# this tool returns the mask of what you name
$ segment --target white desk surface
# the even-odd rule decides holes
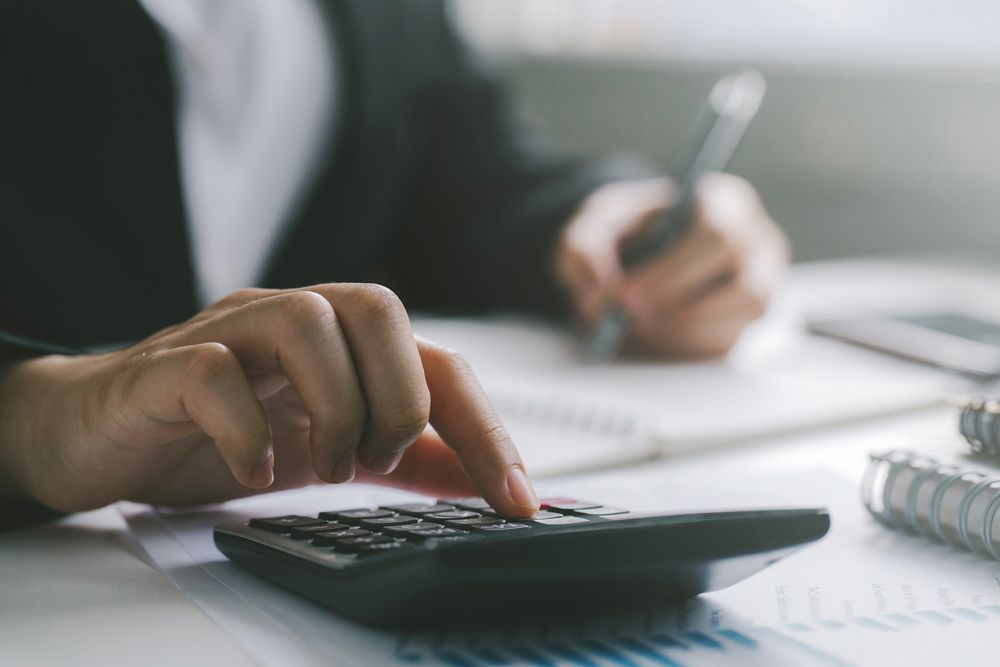
[[[90,664],[111,665],[253,665],[254,659],[152,566],[114,507],[26,530],[0,536],[0,664],[23,665]],[[953,432],[954,425],[947,410],[936,408],[908,414],[759,441],[749,445],[686,455],[653,462],[636,469],[636,483],[655,485],[656,470],[703,472],[724,467],[751,476],[757,471],[826,469],[859,480],[868,451],[902,445],[918,449],[934,449]],[[620,482],[622,469],[589,476],[612,475]],[[808,549],[796,558],[809,559]]]
[[[0,665],[51,665],[74,664],[115,665],[247,665],[253,659],[144,559],[143,551],[134,541],[123,518],[114,507],[69,517],[50,525],[0,535]]]

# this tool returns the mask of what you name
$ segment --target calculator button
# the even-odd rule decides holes
[[[362,545],[357,549],[356,554],[359,558],[375,555],[382,553],[392,553],[411,548],[413,547],[404,542],[394,541],[392,542],[386,542],[374,543]]]
[[[541,519],[535,519],[534,522],[542,525],[553,526],[570,525],[574,524],[589,523],[589,519],[583,517],[569,516],[559,516],[555,518]]]
[[[626,514],[630,512],[624,509],[611,507],[602,506],[596,508],[580,509],[574,510],[579,514],[594,516],[606,516],[622,514]]]
[[[555,499],[557,500],[547,501],[542,506],[561,511],[574,511],[599,508],[601,505],[597,503],[567,499]]]
[[[506,532],[529,528],[529,526],[523,524],[506,522],[507,523],[502,523],[470,526],[474,530],[488,532]]]
[[[446,524],[451,527],[465,528],[469,528],[487,525],[502,524],[506,521],[495,517],[484,517],[479,517],[446,521]]]
[[[459,508],[482,512],[490,509],[490,505],[482,498],[462,498],[464,499],[451,500],[447,502]]]
[[[325,524],[326,522],[322,520],[309,517],[294,515],[265,518],[251,518],[248,524],[253,527],[276,533],[288,533],[293,528],[315,525]]]
[[[350,527],[344,524],[324,522],[318,525],[297,527],[291,529],[290,536],[294,539],[311,539],[316,533],[323,532],[343,531]]]
[[[425,515],[423,519],[435,521],[441,521],[465,519],[469,519],[479,517],[479,513],[467,510],[449,510]]]
[[[438,529],[442,527],[440,524],[428,522],[416,523],[397,525],[386,526],[382,528],[382,532],[397,536],[405,536],[412,533],[417,532]]]
[[[346,553],[354,553],[364,546],[390,543],[395,541],[392,537],[376,535],[374,536],[345,538],[336,540],[333,545],[335,551]]]
[[[547,519],[559,518],[565,516],[565,515],[559,513],[543,510],[538,510],[535,514],[530,520],[537,521]]]
[[[325,519],[336,520],[343,523],[353,524],[357,524],[365,519],[369,519],[393,516],[393,512],[387,510],[375,509],[353,509],[351,510],[324,512],[319,513],[320,518]]]
[[[313,536],[312,544],[319,546],[332,546],[340,539],[366,537],[372,534],[370,531],[356,528],[343,531],[337,531],[318,533]]]
[[[363,519],[360,525],[364,528],[377,531],[389,526],[396,526],[416,523],[417,519],[413,517],[393,515],[386,517],[379,517],[368,519]]]
[[[438,503],[437,504],[421,503],[410,503],[406,504],[385,506],[380,509],[392,511],[399,514],[417,517],[421,517],[427,514],[438,512],[446,511],[454,509],[454,505]]]
[[[446,527],[439,527],[431,529],[412,531],[407,534],[401,534],[399,535],[413,541],[423,541],[429,539],[454,538],[462,537],[468,534],[463,531]]]

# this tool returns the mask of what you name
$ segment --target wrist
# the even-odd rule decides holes
[[[51,475],[43,474],[61,463],[53,448],[68,442],[67,434],[61,432],[66,426],[66,416],[55,415],[54,408],[67,405],[61,385],[57,380],[63,369],[73,362],[73,358],[60,355],[50,355],[15,362],[0,368],[0,496],[29,498],[45,503],[44,480]]]

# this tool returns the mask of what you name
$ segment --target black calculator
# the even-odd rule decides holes
[[[501,519],[481,497],[319,512],[316,516],[293,515],[253,518],[246,523],[216,526],[213,536],[218,549],[238,565],[357,621],[382,627],[414,629],[444,621],[484,619],[517,611],[530,612],[679,601],[738,582],[825,535],[831,525],[828,511],[820,508],[749,510],[692,514],[650,515],[572,498],[547,498],[533,519]]]

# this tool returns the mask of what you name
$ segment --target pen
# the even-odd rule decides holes
[[[684,174],[676,202],[663,214],[654,221],[646,233],[621,250],[622,267],[627,270],[658,256],[692,223],[697,185],[706,173],[720,171],[724,169],[759,106],[765,91],[764,77],[755,70],[746,70],[723,78],[716,82],[708,98],[708,105],[692,145],[694,149],[682,164],[683,168],[678,172]],[[629,325],[627,316],[620,306],[610,306],[603,315],[587,345],[585,356],[591,360],[608,360],[617,355],[625,339]]]

